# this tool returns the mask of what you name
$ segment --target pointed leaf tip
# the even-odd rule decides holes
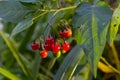
[[[108,30],[110,20],[112,16],[112,12],[110,8],[106,6],[102,6],[95,4],[97,5],[92,5],[88,3],[81,3],[77,8],[74,16],[72,20],[72,23],[75,28],[76,28],[80,27],[80,31],[79,29],[80,35],[79,34],[77,38],[81,38],[76,40],[78,40],[77,42],[81,44],[90,64],[92,72],[94,75],[95,78],[97,75],[97,71],[98,63],[102,54],[104,48],[106,43],[106,38]]]

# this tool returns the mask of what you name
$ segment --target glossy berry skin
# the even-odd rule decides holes
[[[60,35],[61,38],[65,38],[65,36],[64,31],[60,31],[59,35]]]
[[[53,37],[49,37],[45,39],[45,41],[46,43],[51,45],[54,44],[54,38]]]
[[[52,47],[52,52],[54,53],[58,53],[60,50],[60,46],[57,42],[56,44],[53,44]]]
[[[68,38],[72,36],[72,30],[70,29],[64,29],[64,30],[59,32],[60,37],[63,38]]]
[[[72,30],[71,29],[67,29],[67,31],[65,35],[66,35],[66,38],[68,38],[72,36]]]
[[[38,50],[40,48],[40,44],[35,42],[36,43],[32,43],[31,46],[32,50]]]
[[[44,46],[44,49],[48,51],[52,50],[51,49],[51,45],[46,43]]]
[[[67,52],[68,51],[70,50],[70,44],[67,42],[66,42],[62,44],[62,49]]]
[[[45,50],[41,50],[43,51],[40,51],[40,54],[41,58],[47,58],[48,54],[49,53]]]

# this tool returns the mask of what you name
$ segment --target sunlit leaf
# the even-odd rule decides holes
[[[107,35],[108,41],[110,45],[112,45],[118,31],[118,30],[120,23],[120,8],[117,8],[114,12],[112,16],[111,22],[108,34]]]
[[[109,22],[111,18],[112,14],[112,12],[109,7],[105,6],[102,6],[92,5],[88,3],[81,3],[77,8],[74,16],[72,21],[74,28],[78,28],[79,34],[77,38],[80,38],[76,41],[80,44],[81,44],[88,58],[88,60],[90,63],[92,71],[93,72],[95,77],[96,77],[97,72],[97,68],[99,60],[102,54],[106,41],[106,37],[109,25]]]
[[[11,80],[22,80],[7,70],[4,69],[0,67],[0,73],[5,76]]]

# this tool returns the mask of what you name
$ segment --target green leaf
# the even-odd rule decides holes
[[[88,3],[81,3],[77,8],[75,14],[73,18],[72,23],[75,29],[76,27],[78,31],[79,29],[79,31],[78,35],[79,34],[77,38],[78,38],[77,42],[82,45],[83,48],[88,58],[88,60],[90,64],[92,71],[95,77],[96,77],[97,71],[98,61],[99,61],[103,51],[106,41],[106,37],[108,29],[109,22],[111,18],[112,14],[112,12],[109,7],[105,6],[102,6],[92,5]]]
[[[79,69],[76,69],[76,71],[77,73],[73,75],[72,80],[80,80],[78,79],[85,80],[92,80],[89,76],[91,75],[92,76],[90,72],[90,65],[88,63],[83,66],[81,66],[81,65],[77,67]]]
[[[68,52],[68,54],[62,63],[56,74],[54,78],[54,80],[70,80],[75,70],[79,63],[79,62],[82,58],[84,54],[82,47],[81,49],[80,46],[79,47],[78,45],[74,47],[70,52],[69,54]]]
[[[117,34],[115,38],[115,41],[120,41],[120,34]]]
[[[29,28],[29,26],[30,28],[33,23],[32,19],[30,18],[24,20],[20,22],[19,22],[13,30],[11,35],[13,36]]]
[[[108,34],[107,35],[108,42],[111,46],[112,45],[118,31],[118,30],[120,23],[120,8],[117,8],[114,12],[112,16],[111,22]]]
[[[40,2],[40,0],[16,0],[14,1],[19,1],[29,3]]]
[[[8,1],[0,1],[0,17],[7,21],[14,22],[15,22],[15,23],[20,21],[23,20],[23,19],[26,15],[27,14],[32,11],[32,10],[27,7],[24,6],[17,1],[13,1],[12,0]]]
[[[16,76],[8,71],[0,67],[0,73],[8,78],[12,80],[22,80]]]
[[[54,80],[48,77],[48,76],[41,73],[39,73],[38,76],[38,80]]]
[[[91,71],[90,68],[90,64],[88,63],[86,55],[84,53],[84,55],[80,61],[79,60],[79,64],[76,69],[71,80],[80,80],[78,79],[85,80],[93,80],[89,77],[91,76],[92,77]]]
[[[14,45],[13,44],[13,43],[2,30],[0,30],[0,34],[6,43],[13,55],[17,61],[23,71],[27,77],[31,80],[32,78],[32,77],[24,62],[21,58],[18,51]]]
[[[98,2],[100,0],[94,0],[94,2],[93,0],[94,4]]]
[[[39,54],[36,54],[36,56],[33,66],[33,67],[32,71],[33,69],[32,74],[34,79],[36,80],[38,76],[40,63],[41,62],[41,58],[40,58]]]

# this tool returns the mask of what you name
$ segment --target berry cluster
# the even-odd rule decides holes
[[[48,54],[48,51],[52,51],[53,55],[58,58],[59,56],[60,58],[61,52],[62,49],[63,53],[65,53],[69,51],[70,49],[70,43],[66,41],[64,41],[64,43],[61,44],[61,45],[55,41],[57,40],[52,37],[53,36],[48,36],[44,41],[45,41],[45,44],[43,46],[40,45],[42,44],[35,42],[34,41],[31,45],[32,50],[41,50],[40,51],[40,54],[41,58],[47,58]],[[60,37],[65,40],[67,38],[71,37],[72,35],[72,30],[69,28],[65,28],[65,29],[60,31],[59,34]],[[42,48],[42,50],[39,49],[41,49],[41,46]]]

